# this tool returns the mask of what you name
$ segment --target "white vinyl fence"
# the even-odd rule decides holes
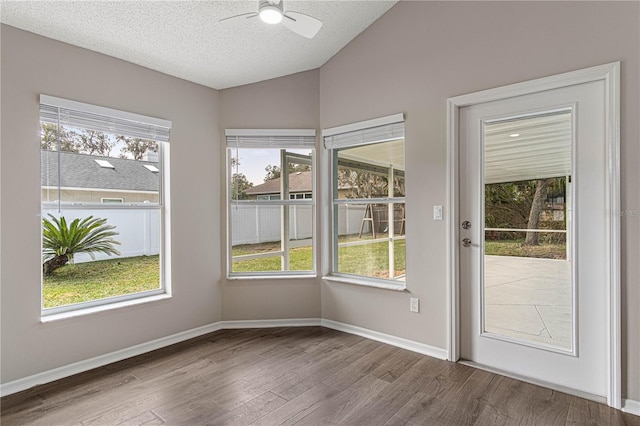
[[[280,241],[281,206],[233,205],[231,209],[232,233],[232,245],[253,244],[276,241]],[[296,240],[312,238],[312,205],[300,205],[298,206],[290,206],[289,222],[290,228],[290,240]],[[360,229],[365,207],[364,205],[347,205],[339,209],[339,235],[344,235],[358,233]],[[364,231],[370,230],[368,222]]]
[[[76,218],[85,218],[89,216],[107,219],[107,224],[115,226],[114,231],[120,233],[113,238],[122,244],[114,246],[122,255],[108,255],[101,253],[95,253],[96,260],[111,259],[121,257],[130,257],[146,255],[157,255],[160,251],[160,210],[105,209],[79,210],[75,209],[63,210],[60,214],[56,208],[42,210],[43,218],[49,218],[48,213],[56,217],[64,216],[68,225]],[[75,263],[81,263],[94,260],[87,254],[81,253],[74,256]]]
[[[76,218],[84,218],[90,216],[107,219],[107,224],[115,226],[114,230],[120,234],[113,238],[122,244],[115,247],[122,254],[110,256],[102,253],[94,253],[97,260],[160,254],[160,210],[112,209],[64,209],[60,212],[55,208],[42,208],[43,218],[51,214],[56,217],[64,216],[68,224]],[[240,205],[231,207],[232,233],[232,245],[249,244],[280,241],[281,206]],[[312,237],[312,205],[301,205],[299,206],[290,206],[290,240],[308,239]],[[355,234],[359,232],[364,212],[365,205],[344,205],[338,210],[339,218],[339,235]],[[75,256],[76,264],[94,260],[88,254],[80,253]],[[364,232],[370,232],[370,221],[365,226]]]

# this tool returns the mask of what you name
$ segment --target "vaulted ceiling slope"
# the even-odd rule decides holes
[[[307,39],[292,32],[282,25],[268,25],[256,18],[217,22],[224,18],[258,10],[258,1],[201,1],[14,1],[0,0],[0,22],[54,39],[102,53],[177,77],[216,89],[222,89],[270,79],[320,67],[341,49],[394,5],[396,1],[369,0],[365,1],[306,1],[284,0],[284,9],[311,15],[324,23],[314,39]]]

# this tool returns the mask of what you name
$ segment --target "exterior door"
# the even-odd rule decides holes
[[[606,83],[599,80],[459,108],[459,268],[460,358],[496,370],[605,399],[608,394],[608,268],[609,250],[607,185]]]

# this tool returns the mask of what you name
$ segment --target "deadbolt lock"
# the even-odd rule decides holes
[[[462,226],[463,229],[469,229],[471,227],[471,223],[468,221],[464,221],[461,226]]]

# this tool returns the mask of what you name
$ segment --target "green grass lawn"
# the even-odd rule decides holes
[[[43,302],[45,308],[49,308],[127,294],[151,290],[159,288],[159,256],[141,256],[83,263],[75,265],[67,265],[55,271],[52,276],[43,278]],[[339,247],[340,264],[338,268],[339,272],[373,277],[388,278],[388,242],[380,242],[363,245]],[[494,255],[562,259],[566,259],[566,248],[564,243],[551,244],[546,242],[538,246],[521,246],[525,239],[513,240],[487,241],[485,245],[485,254]],[[273,257],[233,262],[233,272],[281,271],[281,258]],[[312,271],[312,247],[290,248],[290,262],[292,271]],[[279,242],[237,246],[233,248],[233,256],[278,251],[280,246]],[[405,240],[398,240],[395,244],[395,276],[405,274]],[[348,240],[341,238],[341,242]]]
[[[338,247],[339,256],[338,272],[380,278],[389,278],[389,245],[387,241],[363,245],[349,246]],[[397,240],[395,243],[394,258],[395,277],[405,274],[406,265],[405,260],[406,244],[406,240]]]
[[[542,243],[537,246],[523,246],[524,238],[515,240],[487,240],[485,243],[485,254],[489,255],[510,256],[557,259],[566,259],[566,247],[565,243]]]
[[[262,258],[252,260],[236,261],[233,262],[233,272],[252,272],[281,271],[281,256]],[[311,247],[303,247],[299,248],[290,249],[290,270],[295,271],[309,271],[313,269],[312,251]],[[279,244],[272,250],[260,250],[258,252],[279,251]],[[235,247],[232,254],[236,255]]]
[[[339,272],[374,277],[388,278],[388,242],[381,242],[364,245],[339,247]],[[267,271],[272,272],[281,270],[281,257],[273,257],[233,262],[233,272],[260,272]],[[290,270],[295,271],[307,271],[312,270],[312,249],[310,246],[290,249]],[[232,252],[233,256],[237,256],[277,251],[281,248],[279,242],[234,246]],[[405,273],[405,240],[396,240],[395,261],[394,265],[396,277]],[[340,242],[360,240],[355,236],[340,237]],[[362,240],[372,238],[369,236],[363,236]]]
[[[83,263],[74,265],[68,264],[58,269],[49,277],[44,277],[43,284],[43,302],[45,308],[49,308],[150,290],[159,289],[159,258],[157,255],[114,259]]]

